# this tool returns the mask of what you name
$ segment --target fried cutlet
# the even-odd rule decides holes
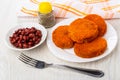
[[[98,38],[89,43],[79,44],[80,43],[75,43],[74,47],[74,51],[77,56],[84,58],[90,58],[98,56],[102,54],[103,54],[107,47],[107,43],[105,39],[101,37],[98,37]]]
[[[99,36],[103,36],[105,33],[107,29],[107,26],[104,19],[100,16],[96,14],[90,14],[84,17],[84,19],[86,19],[90,20],[94,22],[98,25],[99,35]]]
[[[56,46],[60,48],[64,48],[62,49],[66,48],[70,48],[73,47],[73,42],[68,36],[68,25],[63,25],[65,26],[60,26],[53,31],[52,35],[52,39]]]
[[[92,41],[94,39],[98,36],[98,27],[95,23],[91,21],[86,19],[79,18],[75,20],[74,20],[70,25],[68,28],[69,35],[72,40],[78,43],[82,43]]]

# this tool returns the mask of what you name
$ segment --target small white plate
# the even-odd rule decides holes
[[[111,53],[111,52],[115,47],[117,43],[118,39],[117,34],[115,30],[112,26],[111,24],[110,26],[110,24],[106,22],[107,24],[107,31],[105,35],[103,36],[107,41],[107,48],[105,52],[101,55],[93,58],[82,58],[75,55],[73,48],[71,49],[62,49],[56,46],[52,40],[52,33],[58,26],[63,25],[69,25],[72,21],[76,19],[77,18],[70,18],[72,19],[67,19],[63,21],[62,21],[54,26],[51,30],[48,35],[47,42],[48,47],[53,54],[54,55],[57,57],[67,61],[74,62],[88,62],[98,60],[106,56]]]
[[[37,23],[23,23],[19,24],[9,30],[6,35],[5,40],[6,45],[11,49],[20,51],[29,50],[34,48],[42,44],[45,40],[47,36],[47,30],[41,25]],[[9,39],[10,35],[11,37],[15,31],[21,28],[32,28],[30,27],[34,27],[42,32],[42,34],[41,41],[37,44],[34,46],[29,48],[25,48],[23,49],[14,47],[11,43]]]

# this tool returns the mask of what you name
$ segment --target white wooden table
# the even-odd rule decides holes
[[[92,77],[82,74],[74,72],[67,70],[57,69],[51,68],[41,69],[43,70],[33,68],[25,64],[18,60],[18,58],[17,58],[20,53],[19,51],[15,51],[10,49],[7,47],[6,46],[4,42],[4,38],[6,33],[12,26],[13,25],[17,23],[21,23],[17,20],[16,13],[17,0],[1,0],[0,5],[0,80],[120,80],[119,71],[120,73],[120,48],[119,38],[120,36],[120,19],[106,20],[116,29],[118,36],[118,43],[116,47],[111,54],[104,58],[100,60],[92,62],[86,63],[73,63],[62,60],[55,57],[50,51],[47,47],[46,42],[45,42],[40,46],[32,50],[28,51],[25,52],[30,54],[28,54],[28,55],[40,60],[43,60],[47,62],[60,64],[64,64],[72,66],[79,67],[88,68],[99,69],[105,72],[105,76],[101,78],[96,78]]]

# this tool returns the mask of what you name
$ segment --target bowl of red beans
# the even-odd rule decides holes
[[[34,48],[42,44],[45,40],[47,36],[47,30],[41,25],[37,23],[23,23],[19,24],[9,30],[6,35],[5,40],[7,41],[5,41],[8,47],[15,50],[20,50],[18,51],[23,50],[29,50]]]

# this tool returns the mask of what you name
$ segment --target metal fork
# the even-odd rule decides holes
[[[79,68],[69,66],[65,65],[51,64],[46,63],[46,62],[34,59],[22,53],[21,53],[19,57],[19,61],[20,60],[26,64],[27,64],[36,68],[42,69],[50,66],[60,68],[60,67],[69,69],[75,71],[85,74],[89,75],[90,76],[97,77],[101,78],[100,77],[104,76],[104,73],[102,71],[93,69]]]

